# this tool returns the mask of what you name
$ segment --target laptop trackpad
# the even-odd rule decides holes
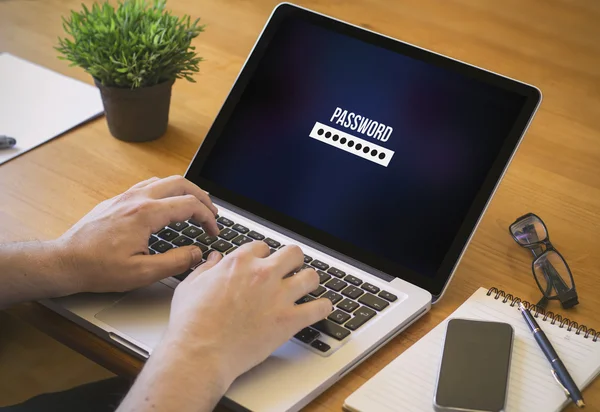
[[[121,337],[130,337],[154,349],[160,340],[168,323],[170,311],[170,306],[174,290],[161,283],[156,283],[149,286],[131,292],[111,306],[104,309],[95,315],[97,319],[109,325],[116,330]]]

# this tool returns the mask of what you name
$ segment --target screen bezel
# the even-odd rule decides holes
[[[276,225],[301,236],[338,253],[373,268],[378,272],[402,279],[428,291],[436,298],[441,295],[495,190],[541,100],[541,94],[537,88],[432,52],[290,4],[284,3],[276,7],[262,32],[222,107],[186,173],[186,177],[203,188],[213,196]],[[300,18],[334,31],[413,58],[472,77],[504,89],[518,93],[525,97],[523,108],[480,189],[436,274],[432,277],[414,271],[359,248],[250,199],[228,190],[200,176],[200,171],[226,125],[273,37],[282,23],[291,18]]]

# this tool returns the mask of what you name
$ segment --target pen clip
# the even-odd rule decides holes
[[[551,372],[557,382],[558,383],[565,393],[567,397],[571,397],[570,392],[567,390],[558,377],[558,376],[555,370],[551,368]]]

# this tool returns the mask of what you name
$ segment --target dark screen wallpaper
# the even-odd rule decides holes
[[[525,97],[464,76],[337,33],[301,20],[291,20],[282,25],[268,47],[255,73],[201,171],[201,176],[240,195],[247,197],[394,263],[427,276],[435,275],[488,172],[525,102]],[[309,137],[315,122],[319,122],[396,152],[385,167]],[[394,128],[388,140],[383,142],[329,121],[338,107]]]

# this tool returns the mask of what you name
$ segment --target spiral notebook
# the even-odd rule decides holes
[[[345,400],[345,409],[356,412],[433,411],[433,399],[447,322],[451,318],[463,318],[511,323],[515,332],[508,391],[507,411],[559,411],[570,402],[551,374],[549,364],[526,325],[516,305],[522,300],[495,288],[488,289],[480,288],[450,316],[383,369]],[[600,333],[561,316],[550,312],[545,313],[528,303],[523,302],[533,313],[580,389],[584,388],[600,373]]]

